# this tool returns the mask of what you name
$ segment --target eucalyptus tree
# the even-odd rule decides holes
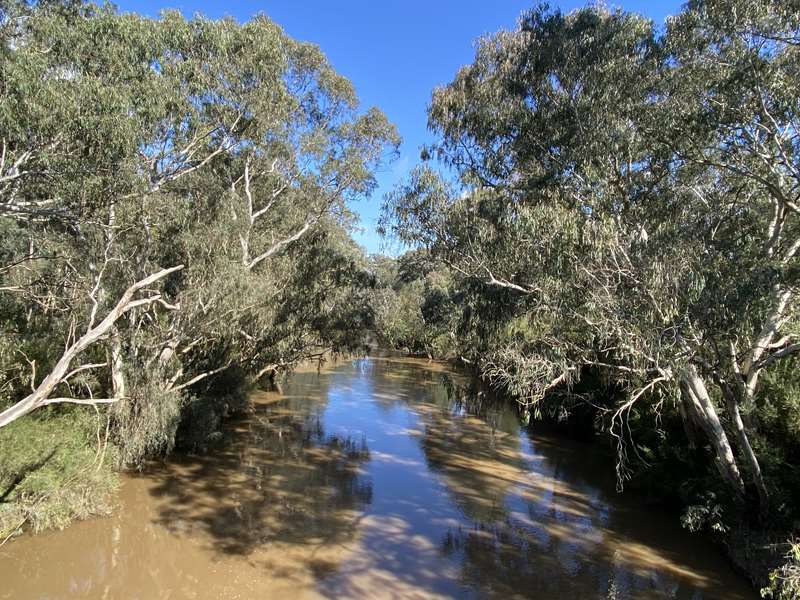
[[[689,436],[701,432],[711,447],[719,473],[736,497],[745,493],[742,464],[766,511],[767,491],[751,438],[757,424],[752,416],[760,373],[799,351],[797,326],[798,178],[798,10],[792,2],[691,1],[661,35],[645,17],[593,6],[565,15],[541,5],[523,16],[517,28],[481,39],[474,63],[461,69],[452,83],[434,92],[428,122],[440,141],[424,153],[439,158],[459,175],[458,185],[443,182],[430,168],[421,168],[388,199],[386,222],[404,241],[432,248],[493,311],[483,313],[483,347],[474,352],[486,375],[532,405],[575,382],[586,365],[601,368],[627,391],[608,415],[609,428],[618,441],[620,481],[627,476],[628,416],[647,400],[656,412],[671,402],[684,418]]]
[[[380,343],[412,353],[443,357],[451,357],[455,344],[456,307],[451,298],[453,278],[446,266],[434,258],[425,250],[411,250],[397,258],[382,256],[372,257],[371,265],[376,281],[372,296],[371,307],[374,314],[374,327]]]
[[[347,301],[340,292],[368,285],[366,266],[345,235],[354,220],[347,203],[370,194],[377,165],[390,157],[398,141],[394,128],[377,109],[361,112],[352,85],[334,71],[316,46],[294,41],[263,15],[244,23],[165,13],[158,21],[80,2],[12,3],[2,12],[0,215],[2,229],[0,307],[11,354],[4,355],[5,401],[14,403],[0,415],[0,427],[37,407],[58,402],[113,403],[130,416],[167,404],[175,414],[184,390],[195,390],[229,367],[251,377],[274,363],[287,367],[312,351],[345,343],[340,327],[353,338],[361,316],[341,310]],[[286,328],[287,302],[316,299],[325,314],[349,315],[353,323],[317,319],[313,327]],[[264,351],[280,327],[284,330],[283,345]],[[316,272],[303,260],[328,256]]]

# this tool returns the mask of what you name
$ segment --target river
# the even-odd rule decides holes
[[[238,599],[349,598],[668,598],[696,600],[754,598],[755,594],[711,545],[681,530],[676,516],[662,514],[613,489],[613,467],[591,446],[521,428],[515,409],[467,391],[469,382],[440,363],[402,358],[378,357],[337,363],[320,371],[310,369],[293,374],[280,393],[255,393],[252,414],[229,423],[229,443],[210,455],[180,457],[139,475],[125,475],[115,515],[74,524],[66,530],[19,538],[0,549],[0,598]]]

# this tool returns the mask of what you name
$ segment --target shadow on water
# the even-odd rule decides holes
[[[111,519],[80,523],[63,532],[16,541],[0,558],[1,598],[39,597],[214,598],[534,598],[703,599],[755,597],[741,578],[735,576],[714,549],[680,530],[676,518],[641,508],[636,499],[614,493],[611,465],[590,446],[521,429],[515,407],[496,402],[468,379],[435,362],[389,357],[341,363],[321,372],[300,372],[291,377],[280,394],[255,394],[252,414],[230,424],[228,445],[207,456],[184,456],[125,480],[120,508]]]
[[[515,407],[494,401],[469,382],[454,381],[447,375],[419,377],[394,365],[385,391],[378,374],[375,397],[394,396],[395,401],[407,402],[419,417],[416,436],[428,469],[442,481],[452,504],[459,508],[461,523],[447,526],[440,536],[440,553],[459,566],[460,585],[480,597],[552,597],[576,592],[581,597],[620,598],[753,598],[753,593],[731,572],[714,548],[678,529],[677,517],[648,513],[631,498],[615,493],[611,466],[587,444],[521,431]],[[420,394],[420,379],[428,390]]]
[[[357,524],[357,517],[372,500],[372,484],[361,468],[370,458],[365,438],[326,433],[321,415],[325,404],[301,395],[283,398],[278,404],[255,404],[252,414],[234,424],[233,440],[225,449],[207,456],[189,456],[143,475],[157,482],[151,489],[159,504],[159,523],[176,535],[209,540],[210,551],[246,556],[261,547],[277,543],[311,546],[335,545],[352,538]]]

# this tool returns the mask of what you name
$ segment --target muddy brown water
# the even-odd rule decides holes
[[[490,403],[461,387],[468,383],[439,363],[395,358],[370,358],[340,363],[320,372],[311,370],[293,375],[281,394],[256,394],[253,414],[230,424],[230,443],[213,455],[184,457],[137,476],[126,476],[114,516],[77,523],[64,531],[24,537],[0,548],[0,598],[236,599],[267,598],[615,598],[736,599],[756,596],[713,547],[681,530],[675,516],[661,514],[614,490],[609,464],[592,447],[522,429],[514,408]]]

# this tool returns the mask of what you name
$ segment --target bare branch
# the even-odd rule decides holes
[[[57,398],[50,398],[43,401],[40,405],[49,405],[61,403],[66,403],[84,405],[111,404],[123,399],[122,397],[118,398],[95,398],[83,399],[75,398],[59,397]]]
[[[261,262],[280,251],[286,246],[299,239],[309,230],[316,220],[306,221],[302,227],[290,236],[275,243],[265,252],[251,260],[247,266],[248,270],[251,270]]]
[[[63,377],[62,382],[65,382],[75,375],[83,371],[103,367],[109,364],[105,362],[103,363],[87,364],[72,370],[68,374]]]
[[[755,368],[760,370],[769,366],[775,362],[788,356],[800,353],[800,343],[794,343],[775,352],[758,362],[755,366]]]
[[[173,391],[177,391],[188,387],[210,376],[220,372],[230,367],[232,361],[230,361],[221,367],[216,369],[204,372],[194,377],[188,381],[179,385],[175,386],[170,385],[169,389]]]
[[[74,359],[89,347],[106,336],[120,317],[136,306],[152,303],[160,298],[160,294],[141,300],[133,300],[135,294],[167,276],[184,268],[184,264],[160,270],[143,279],[132,284],[123,294],[115,306],[101,322],[86,331],[82,336],[66,349],[47,376],[27,397],[0,413],[0,427],[5,426],[24,415],[48,403],[49,396],[70,372],[70,365]]]

